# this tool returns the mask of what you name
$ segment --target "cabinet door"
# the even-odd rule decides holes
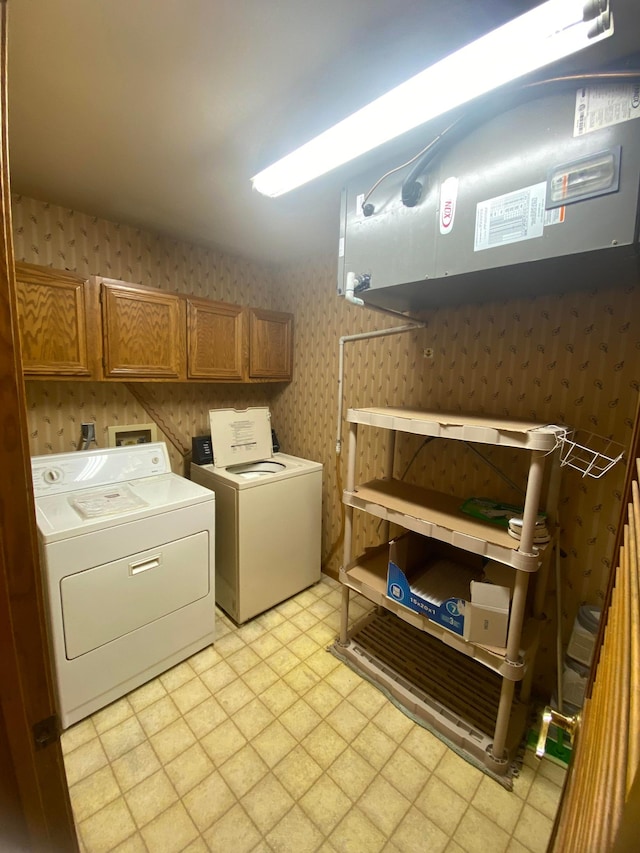
[[[186,331],[185,302],[183,297],[158,290],[101,279],[104,347],[104,367],[105,377],[124,379],[165,379],[186,380]]]
[[[292,376],[292,367],[293,343],[292,339],[293,327],[293,318],[291,314],[258,309],[250,309],[250,366],[249,373],[251,378],[291,380]]]
[[[219,380],[243,380],[243,312],[240,306],[189,297],[187,301],[188,371],[188,378]]]
[[[22,352],[23,369],[25,376],[40,377],[75,377],[91,379],[99,378],[100,354],[101,350],[97,325],[97,310],[92,285],[80,277],[71,273],[27,264],[16,264],[17,300]]]

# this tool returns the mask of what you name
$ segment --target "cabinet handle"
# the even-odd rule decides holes
[[[159,554],[141,561],[129,563],[129,575],[132,576],[160,566],[161,562],[161,555]]]

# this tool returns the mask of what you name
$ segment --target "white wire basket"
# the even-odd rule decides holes
[[[569,431],[560,440],[560,455],[561,465],[570,467],[581,472],[583,477],[587,476],[598,479],[613,467],[622,457],[624,453],[623,445],[593,433],[581,430]]]

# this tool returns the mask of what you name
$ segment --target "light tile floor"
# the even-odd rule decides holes
[[[82,850],[88,853],[168,853],[208,851],[215,853],[379,853],[460,853],[543,853],[546,848],[565,772],[559,766],[528,754],[511,793],[448,749],[438,739],[404,715],[376,689],[325,650],[337,636],[341,595],[338,583],[325,577],[320,583],[238,629],[218,610],[217,643],[63,733],[62,743],[71,799]],[[371,605],[354,594],[350,615],[358,619]]]

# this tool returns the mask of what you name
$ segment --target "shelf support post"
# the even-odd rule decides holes
[[[530,461],[523,516],[523,523],[520,544],[518,550],[525,554],[529,555],[534,553],[533,544],[536,521],[539,509],[546,454],[542,451],[532,451]]]
[[[349,423],[347,473],[346,490],[352,492],[355,487],[355,476],[357,441],[357,423]],[[353,508],[345,505],[344,509],[345,515],[345,520],[343,550],[343,571],[347,568],[351,560],[353,529]],[[350,592],[349,588],[343,584],[342,591],[341,618],[339,644],[345,646],[348,642],[348,623]]]
[[[393,479],[393,473],[396,438],[396,432],[392,430],[388,432],[383,475],[385,479]],[[390,537],[390,522],[386,519],[382,525],[382,536],[385,541],[388,541]]]
[[[541,492],[545,461],[545,453],[541,451],[533,451],[531,455],[525,500],[521,541],[518,549],[521,553],[529,555],[534,554],[533,542]],[[525,571],[517,571],[510,616],[506,658],[508,662],[517,663],[519,659],[520,641],[524,619],[526,601],[529,579],[529,573]]]
[[[504,761],[505,755],[505,749],[509,723],[514,693],[515,682],[509,679],[503,678],[494,734],[494,740],[491,746],[492,757],[497,761]]]
[[[349,611],[350,591],[349,587],[343,584],[342,590],[341,614],[339,643],[342,647],[348,645],[348,617]]]

